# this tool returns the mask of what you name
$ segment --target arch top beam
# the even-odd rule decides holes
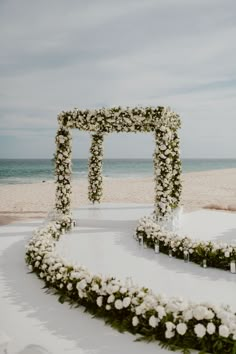
[[[108,133],[117,132],[149,132],[156,131],[164,127],[168,128],[173,131],[177,130],[180,127],[181,123],[179,115],[172,111],[167,107],[158,106],[156,107],[136,107],[132,108],[128,107],[124,108],[120,107],[107,108],[103,108],[95,110],[87,110],[89,109],[81,110],[76,108],[70,111],[62,111],[58,116],[59,125],[68,128],[75,128],[84,131]]]

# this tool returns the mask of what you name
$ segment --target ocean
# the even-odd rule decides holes
[[[39,182],[52,180],[54,179],[53,166],[53,161],[49,159],[0,159],[0,184],[14,184]],[[120,177],[124,178],[153,176],[153,163],[151,159],[104,159],[103,170],[103,175],[107,177]],[[236,168],[236,159],[182,159],[182,168],[184,173],[190,172],[214,170],[221,169]],[[88,161],[85,159],[73,159],[73,179],[82,178],[86,178],[88,171]]]

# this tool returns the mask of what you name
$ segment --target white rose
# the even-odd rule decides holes
[[[114,306],[115,304],[115,308],[119,310],[123,308],[123,303],[119,298],[117,301],[116,299]]]
[[[97,292],[99,289],[99,288],[98,284],[93,284],[92,288],[92,292],[93,291]]]
[[[85,289],[85,288],[87,285],[87,283],[85,279],[82,279],[81,281],[77,283],[76,287],[79,291],[79,288],[81,290]]]
[[[193,314],[192,310],[186,310],[185,312],[184,310],[183,317],[185,321],[187,321],[191,320],[193,318]]]
[[[168,329],[165,333],[165,337],[168,339],[172,338],[173,336],[174,338],[175,333],[172,331],[168,331]]]
[[[216,329],[215,325],[211,322],[207,324],[207,330],[208,334],[212,335],[213,334],[215,333],[215,329]]]
[[[126,293],[127,292],[127,288],[125,287],[121,287],[120,292],[122,294]]]
[[[197,337],[201,338],[205,336],[206,332],[206,330],[205,326],[201,324],[197,324],[196,326],[195,324],[194,331],[197,336]]]
[[[131,298],[129,297],[125,297],[123,300],[123,307],[126,308],[130,305],[131,301]]]
[[[230,332],[229,333],[229,328],[225,325],[220,325],[219,328],[219,332],[220,336],[227,338],[228,337]]]
[[[134,327],[138,325],[139,321],[138,317],[136,316],[135,315],[132,319],[132,324]]]
[[[159,306],[156,307],[156,312],[157,310],[159,319],[161,319],[166,315],[166,311],[165,311],[164,307],[159,305]]]
[[[60,280],[62,277],[63,276],[59,273],[57,273],[56,278],[58,280]]]
[[[108,310],[111,310],[111,306],[110,305],[106,305],[105,309],[106,307],[106,310],[110,311]]]
[[[193,309],[193,316],[199,321],[204,319],[208,311],[206,307],[202,306],[197,306],[197,307]]]
[[[176,327],[176,329],[178,333],[178,334],[183,335],[186,333],[187,329],[187,325],[184,323],[179,323]]]
[[[158,318],[156,318],[153,314],[149,319],[149,325],[154,328],[156,328],[158,324],[159,321]]]
[[[107,302],[110,303],[114,302],[115,298],[115,296],[113,294],[109,296]]]
[[[97,304],[100,308],[102,305],[103,301],[103,297],[101,296],[99,296],[96,301]]]
[[[208,310],[205,316],[205,320],[206,319],[210,320],[214,318],[215,315],[213,311],[209,310]]]
[[[68,291],[71,291],[73,288],[72,282],[71,284],[70,282],[67,286]]]
[[[173,323],[169,321],[167,322],[166,323],[166,327],[168,332],[170,332],[175,329],[175,327],[174,323]]]

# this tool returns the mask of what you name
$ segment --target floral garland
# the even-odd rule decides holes
[[[102,181],[103,183],[102,176],[102,168],[103,146],[103,134],[96,133],[98,134],[92,134],[92,141],[90,151],[91,156],[89,161],[88,188],[89,196],[89,200],[94,203],[95,202],[99,202],[101,201],[103,186]]]
[[[60,126],[57,132],[56,139],[56,152],[54,156],[55,164],[56,186],[56,202],[55,207],[57,211],[63,214],[70,214],[71,194],[71,163],[72,141],[71,135],[69,129],[63,126]]]
[[[156,148],[154,154],[155,181],[156,185],[155,192],[155,211],[158,222],[166,217],[179,205],[182,187],[181,186],[181,163],[179,155],[179,141],[176,129],[180,128],[180,120],[179,116],[167,108],[161,107],[143,107],[128,108],[114,107],[109,109],[104,108],[97,110],[82,110],[74,109],[73,111],[63,112],[58,115],[59,128],[56,139],[57,149],[55,156],[56,164],[57,185],[56,202],[56,209],[65,214],[70,213],[70,199],[71,189],[70,185],[71,163],[71,144],[70,129],[75,128],[86,131],[93,131],[92,142],[90,152],[91,153],[89,171],[89,199],[93,202],[100,202],[102,195],[102,178],[101,174],[102,162],[102,145],[104,133],[121,132],[155,132]]]
[[[146,246],[154,249],[157,253],[161,252],[172,256],[199,264],[205,267],[213,267],[228,270],[231,262],[236,262],[236,245],[231,245],[224,243],[219,243],[208,241],[194,241],[188,237],[182,237],[175,233],[167,230],[162,226],[156,223],[155,217],[143,217],[139,222],[136,231],[136,237],[141,243],[145,243]]]
[[[131,281],[123,283],[115,278],[91,274],[85,267],[73,265],[55,253],[55,242],[68,227],[70,221],[67,216],[58,221],[49,223],[45,228],[37,230],[27,246],[26,258],[30,271],[34,272],[44,281],[47,288],[53,288],[58,295],[61,303],[68,300],[71,304],[84,306],[88,311],[95,315],[103,318],[114,327],[122,331],[128,331],[132,333],[141,335],[143,340],[157,340],[170,349],[182,348],[186,354],[188,348],[219,354],[225,353],[236,353],[236,315],[227,308],[215,306],[206,303],[202,304],[195,304],[191,302],[186,302],[178,298],[167,298],[161,295],[155,295],[151,290],[133,285]]]

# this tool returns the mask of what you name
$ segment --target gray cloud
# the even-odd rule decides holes
[[[207,0],[192,1],[184,0],[122,0],[118,2],[113,0],[68,0],[35,1],[23,0],[19,2],[11,0],[0,2],[0,19],[1,23],[0,42],[1,46],[0,71],[0,128],[2,141],[0,157],[16,154],[23,157],[27,155],[49,157],[54,148],[54,136],[57,123],[56,118],[58,112],[76,107],[87,108],[116,105],[169,105],[181,115],[183,120],[182,139],[183,156],[220,156],[233,157],[236,146],[233,134],[236,128],[235,109],[236,74],[235,69],[236,49],[234,44],[236,33],[236,23],[235,19],[236,5],[235,1]],[[152,140],[143,136],[137,137],[130,136],[129,143],[137,147],[131,152],[132,156],[148,157],[152,148]],[[127,143],[126,138],[111,136],[106,144],[110,157],[124,154],[120,147]],[[79,158],[87,154],[89,136],[78,134],[83,143],[75,142]],[[43,149],[38,150],[42,132],[51,138],[45,142]],[[33,143],[30,135],[34,136],[34,143],[29,151],[26,147]],[[11,137],[11,144],[6,143],[7,137]]]

